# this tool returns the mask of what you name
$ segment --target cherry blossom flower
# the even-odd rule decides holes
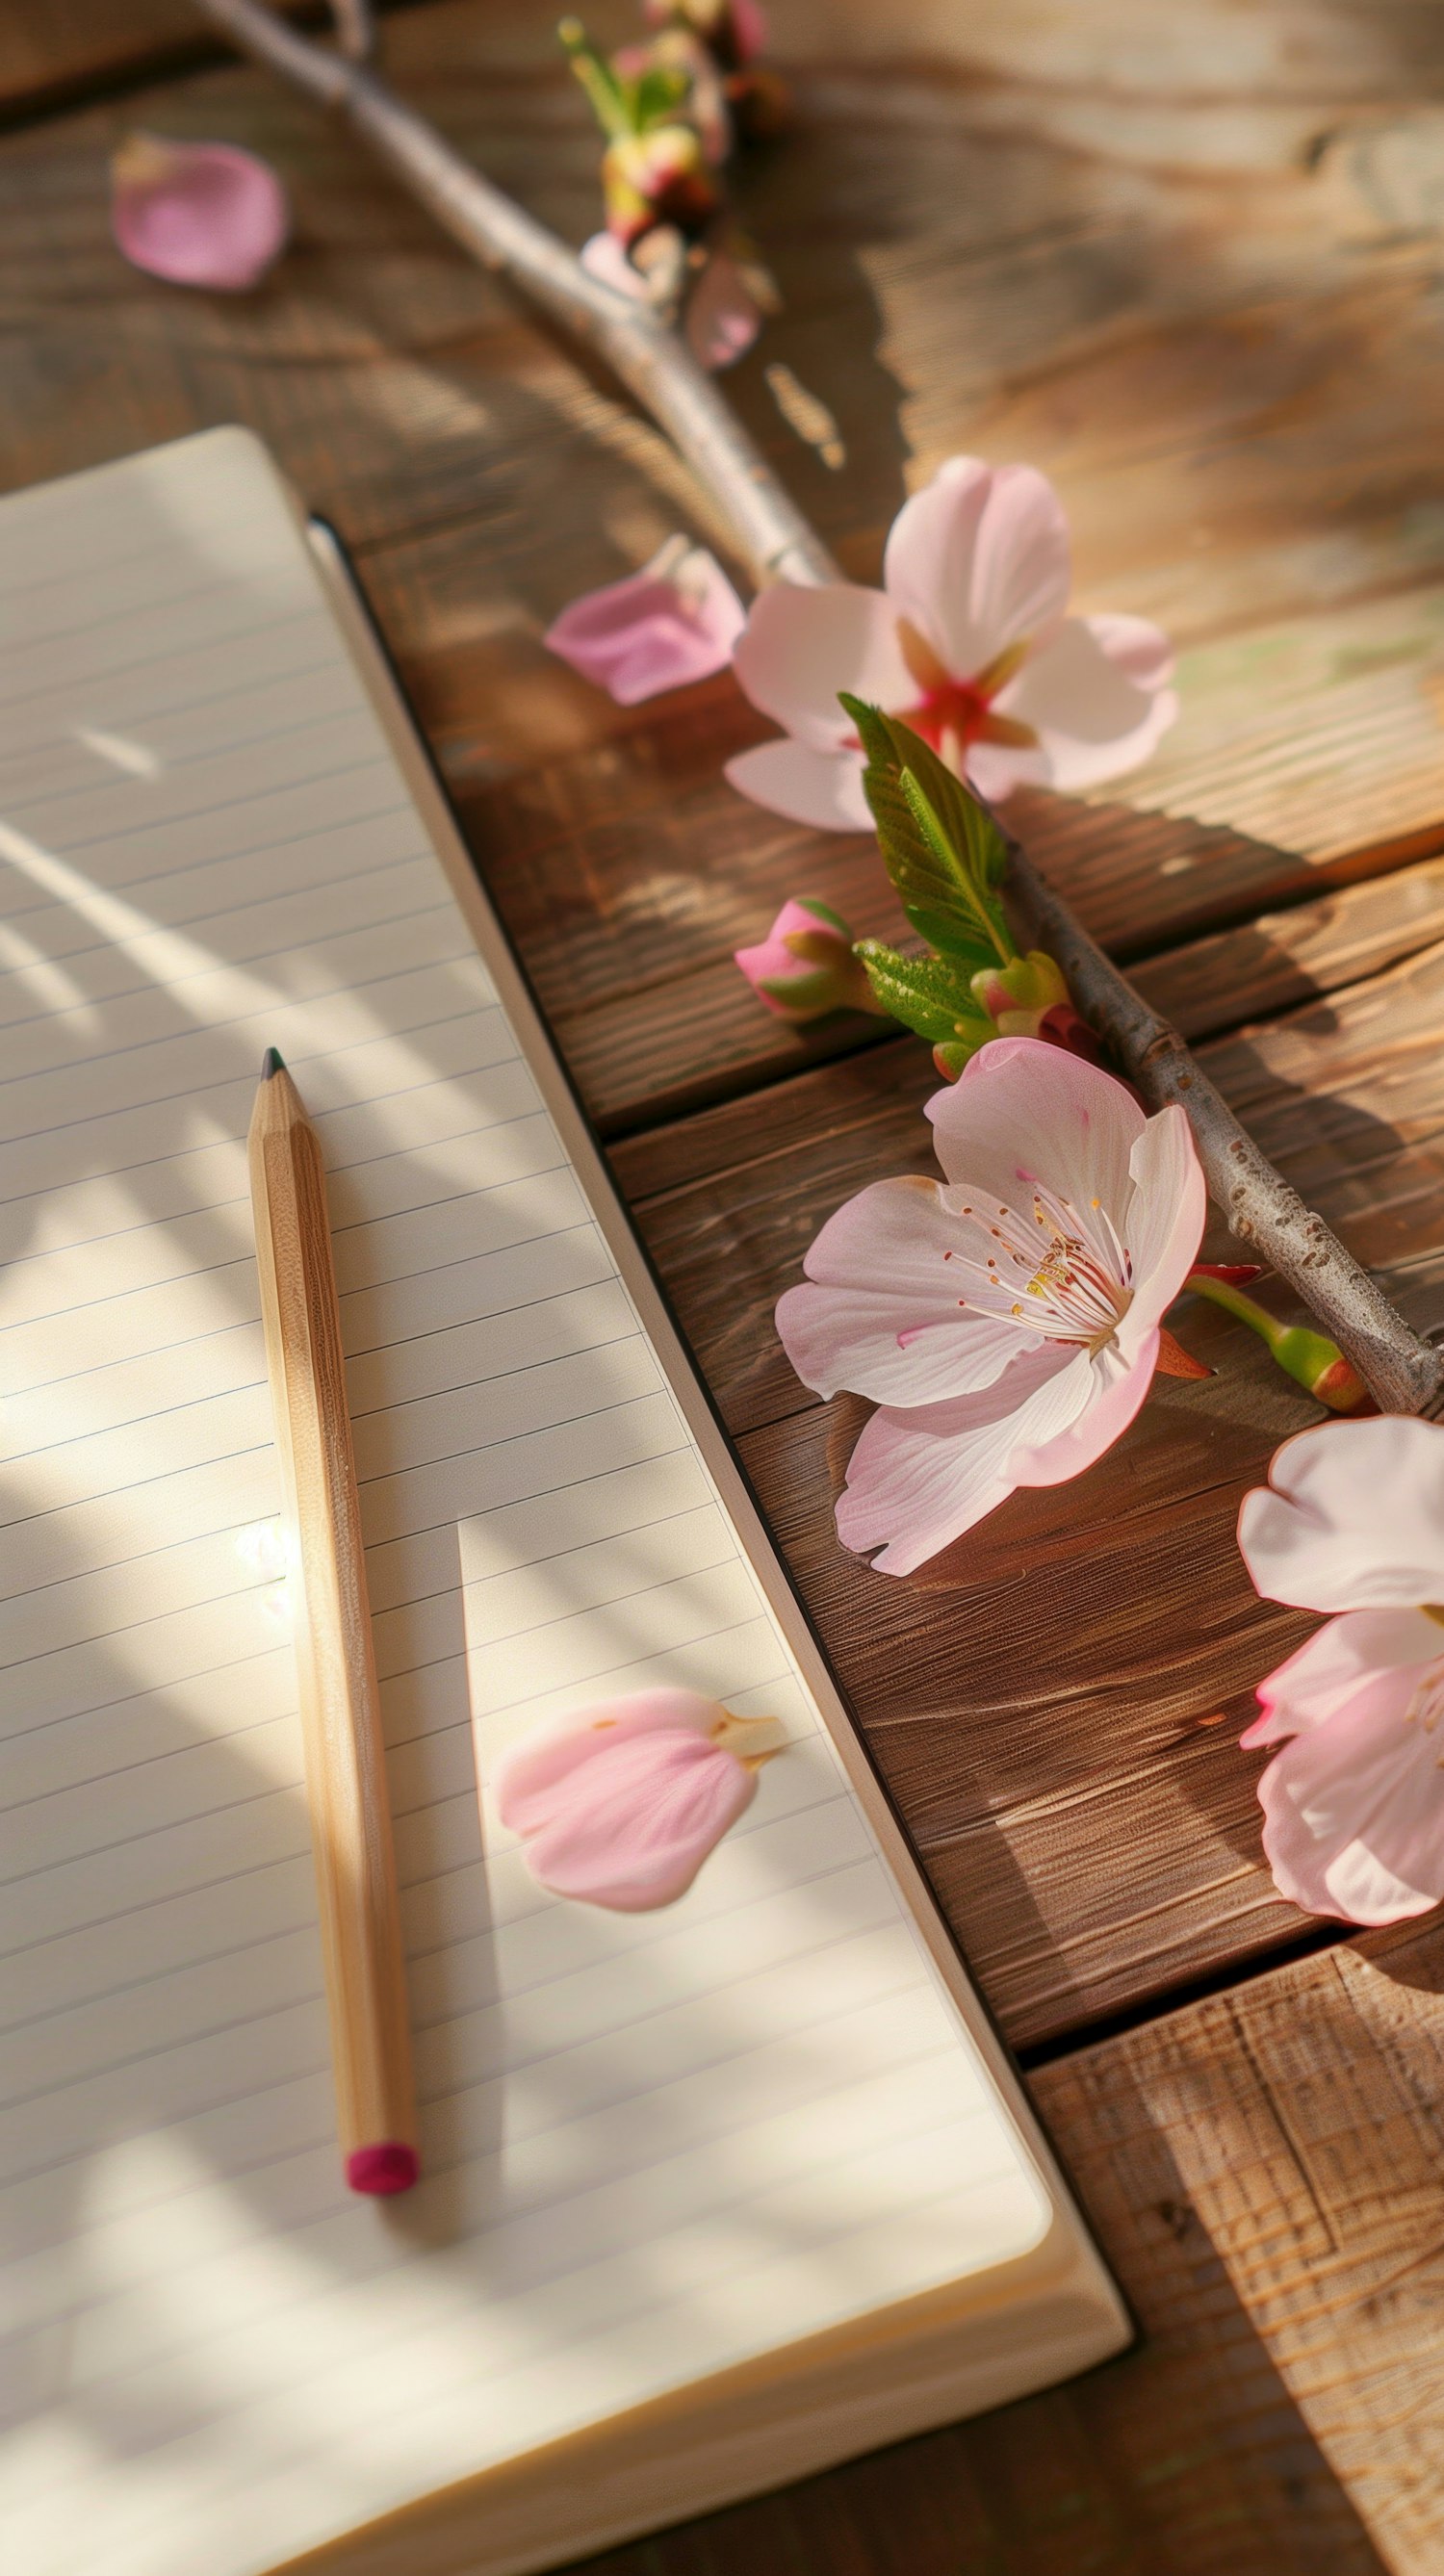
[[[826,1397],[845,1387],[880,1402],[853,1453],[836,1520],[842,1541],[888,1573],[907,1574],[975,1524],[1019,1486],[1056,1484],[1082,1471],[1122,1434],[1141,1406],[1160,1356],[1162,1315],[1181,1290],[1197,1250],[1205,1213],[1205,1186],[1186,1118],[1175,1105],[1148,1119],[1129,1090],[1107,1073],[1037,1038],[1015,1037],[989,1043],[927,1107],[945,1180],[887,1179],[859,1193],[829,1220],[806,1257],[807,1282],[782,1296],[777,1326],[798,1375]]]
[[[744,1718],[688,1689],[657,1688],[577,1711],[519,1741],[501,1755],[492,1782],[501,1821],[521,1837],[532,1874],[552,1892],[622,1912],[646,1911],[672,1903],[686,1892],[703,1861],[752,1801],[760,1765],[782,1746],[781,1728],[771,1718]]]
[[[853,934],[844,919],[817,897],[790,898],[780,909],[764,942],[734,952],[736,964],[766,1007],[777,1016],[800,1024],[842,1009],[877,1011],[865,970],[853,951]]]
[[[285,246],[290,220],[285,192],[275,172],[256,156],[227,143],[177,143],[142,132],[125,137],[112,158],[112,229],[117,246],[132,265],[169,282],[237,293],[256,286]]]
[[[1264,1848],[1281,1894],[1306,1911],[1376,1925],[1424,1912],[1444,1898],[1444,1548],[1444,1425],[1381,1415],[1319,1425],[1287,1441],[1272,1461],[1269,1487],[1248,1494],[1240,1514],[1239,1543],[1249,1573],[1262,1597],[1335,1615],[1258,1687],[1261,1715],[1241,1738],[1244,1745],[1281,1744],[1259,1782]]]
[[[1000,799],[1024,781],[1081,790],[1135,766],[1148,756],[1176,714],[1169,647],[1160,629],[1122,615],[1067,616],[1071,553],[1064,513],[1050,483],[1033,468],[954,458],[900,512],[887,542],[882,591],[845,583],[765,589],[755,601],[733,659],[738,681],[753,704],[785,728],[785,736],[734,756],[725,773],[742,794],[792,819],[822,828],[866,829],[870,819],[862,788],[863,755],[837,696],[844,689],[902,718],[986,798]]]
[[[561,614],[543,639],[550,650],[624,706],[639,703],[665,691],[709,676],[725,667],[746,614],[726,574],[708,551],[679,536],[672,538],[642,571],[575,599]]]

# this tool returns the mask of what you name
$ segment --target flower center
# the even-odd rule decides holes
[[[1131,1261],[1106,1210],[1095,1200],[1084,1210],[1040,1183],[1033,1183],[1029,1211],[965,1204],[957,1211],[979,1252],[949,1250],[943,1255],[968,1277],[969,1294],[958,1298],[959,1307],[1013,1322],[1029,1332],[1084,1348],[1094,1357],[1111,1344],[1133,1298]]]
[[[953,767],[961,770],[967,749],[979,739],[1025,747],[1037,743],[1032,727],[994,712],[992,702],[1027,657],[1027,642],[1009,647],[973,678],[958,678],[948,671],[921,633],[905,618],[898,620],[897,635],[903,658],[921,693],[914,703],[890,710]]]

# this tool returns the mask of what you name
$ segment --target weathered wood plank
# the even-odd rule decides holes
[[[0,106],[15,113],[65,97],[93,82],[133,72],[152,61],[171,65],[196,44],[196,21],[185,0],[135,0],[122,12],[108,0],[10,0],[0,20]]]
[[[1309,999],[1359,982],[1444,938],[1444,861],[1432,860],[1399,870],[1388,878],[1347,886],[1318,900],[1258,918],[1143,961],[1132,969],[1134,980],[1150,1001],[1193,1039],[1292,1009]]]
[[[1438,836],[1436,670],[1444,548],[1428,423],[1444,370],[1433,319],[1433,212],[1386,225],[1375,209],[1395,127],[1441,79],[1444,45],[1407,10],[1263,11],[1244,64],[1213,0],[1155,48],[1172,104],[1124,79],[1117,151],[1088,126],[1115,74],[1116,22],[1099,21],[1096,81],[1040,77],[1047,42],[1088,53],[1068,12],[919,12],[908,44],[947,57],[920,71],[861,14],[784,0],[777,33],[798,74],[800,131],[746,179],[750,218],[775,249],[789,304],[761,354],[732,378],[742,408],[856,575],[875,576],[882,533],[905,487],[953,447],[1031,455],[1054,471],[1075,519],[1083,601],[1161,614],[1185,646],[1185,719],[1165,762],[1122,788],[1126,801],[1226,814],[1254,837],[1099,809],[1088,826],[1029,801],[1028,828],[1100,933],[1133,954],[1196,933]],[[717,776],[725,750],[761,729],[724,680],[657,708],[621,713],[543,654],[539,634],[566,596],[642,560],[684,513],[686,488],[660,441],[523,317],[344,141],[257,72],[221,69],[8,140],[0,152],[12,477],[50,473],[226,416],[252,420],[354,546],[485,859],[602,1114],[621,1124],[772,1076],[789,1057],[730,991],[724,961],[789,891],[810,885],[885,928],[867,848],[802,834],[738,804]],[[448,0],[397,16],[387,38],[396,80],[572,239],[595,220],[595,145],[541,7],[499,13]],[[259,296],[233,302],[185,296],[127,272],[107,238],[102,161],[119,126],[148,118],[177,133],[230,132],[278,161],[297,203],[297,247]],[[777,360],[831,407],[849,456],[834,475],[782,425],[764,371]],[[691,1088],[665,983],[701,977],[684,999],[705,1058]],[[1199,27],[1216,25],[1220,51],[1202,88]]]
[[[1182,1337],[1221,1374],[1202,1387],[1161,1382],[1131,1432],[1080,1484],[1020,1495],[909,1582],[876,1576],[838,1547],[831,1507],[864,1407],[820,1404],[796,1382],[772,1328],[772,1308],[821,1220],[848,1192],[890,1171],[934,1168],[921,1103],[932,1085],[924,1049],[903,1039],[615,1149],[615,1163],[797,1580],[979,1978],[1015,2041],[1051,2036],[1296,1937],[1301,1919],[1277,1898],[1259,1855],[1254,1760],[1235,1749],[1256,1682],[1312,1624],[1256,1601],[1233,1544],[1238,1504],[1283,1435],[1317,1416],[1250,1339],[1211,1310],[1186,1313]],[[1444,1005],[1444,949],[1436,948],[1333,999],[1204,1049],[1205,1062],[1284,1170],[1388,1279],[1421,1326],[1444,1317],[1444,1066],[1436,1035]]]
[[[751,2568],[825,2569],[834,2576],[1227,2576],[1436,2576],[1444,2479],[1444,2354],[1441,2307],[1444,1938],[1437,1926],[1363,1940],[1287,1967],[1039,2071],[1032,2087],[1138,2316],[1145,2340],[1135,2352],[1072,2386],[591,2562],[575,2576],[739,2576]]]
[[[719,1400],[737,1430],[794,1410],[804,1400],[778,1350],[770,1319],[777,1296],[800,1272],[802,1254],[824,1217],[850,1192],[889,1172],[936,1170],[922,1104],[938,1086],[924,1045],[899,1034],[847,1064],[824,1067],[666,1129],[617,1143],[612,1158]],[[1444,1054],[1437,1037],[1444,1006],[1444,947],[1437,944],[1384,973],[1272,1022],[1205,1045],[1200,1058],[1271,1157],[1367,1264],[1400,1264],[1438,1248],[1444,1233]]]
[[[614,1137],[761,1088],[817,1063],[879,1042],[887,1026],[846,1014],[797,1030],[767,1014],[743,984],[728,955],[635,991],[621,990],[581,1010],[556,1009],[555,1026],[572,1070],[602,1130]],[[1352,984],[1444,938],[1444,861],[1426,861],[1196,940],[1130,964],[1136,987],[1193,1041],[1268,1016]],[[879,892],[865,922],[879,934],[896,935],[902,927],[886,892]],[[553,945],[534,934],[535,952],[555,974]]]

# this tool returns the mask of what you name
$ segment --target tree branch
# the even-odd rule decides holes
[[[464,248],[487,269],[508,278],[586,347],[596,351],[671,439],[728,522],[738,552],[759,578],[803,583],[837,577],[831,559],[717,389],[678,337],[644,305],[631,301],[590,276],[567,246],[479,174],[427,121],[398,98],[374,73],[294,31],[259,0],[195,0],[199,10],[243,51],[281,75],[318,105],[340,115]]]
[[[350,62],[363,63],[372,58],[377,48],[377,32],[371,0],[331,0],[331,12],[340,51]]]
[[[262,0],[196,0],[197,8],[243,51],[345,121],[481,266],[513,283],[584,346],[600,355],[673,442],[729,525],[737,550],[758,578],[808,584],[839,579],[835,563],[679,335],[644,305],[625,299],[588,274],[568,247],[489,182],[363,64],[311,41],[281,21]],[[1178,1033],[1154,1014],[1020,852],[1010,879],[1042,942],[1057,959],[1077,1004],[1152,1105],[1178,1101],[1190,1121],[1211,1194],[1237,1236],[1279,1272],[1343,1348],[1384,1410],[1444,1418],[1444,1354],[1417,1337],[1368,1276],[1247,1136]],[[363,0],[337,0],[342,44],[364,44],[370,12]]]
[[[1038,941],[1057,959],[1077,1008],[1123,1065],[1151,1108],[1177,1101],[1188,1116],[1211,1195],[1235,1235],[1287,1281],[1352,1362],[1383,1410],[1444,1418],[1444,1353],[1419,1338],[1317,1214],[1311,1211],[1244,1130],[1177,1030],[1157,1015],[1108,959],[1022,852],[1014,850],[1007,880]]]

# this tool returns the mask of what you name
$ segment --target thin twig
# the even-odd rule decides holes
[[[1022,852],[1013,852],[1008,881],[1038,941],[1057,959],[1077,1008],[1125,1068],[1151,1107],[1177,1101],[1189,1119],[1212,1198],[1237,1236],[1285,1279],[1352,1361],[1383,1410],[1444,1418],[1444,1354],[1418,1337],[1318,1215],[1310,1210],[1248,1135],[1176,1030],[1157,1015],[1103,953]]]
[[[366,63],[374,56],[377,46],[377,29],[371,0],[330,0],[332,18],[340,52],[353,63]]]
[[[259,0],[195,0],[201,12],[247,53],[276,71],[318,104],[341,115],[462,246],[486,268],[509,278],[585,346],[597,352],[668,435],[729,522],[738,552],[758,576],[801,582],[835,577],[831,559],[705,371],[681,342],[644,304],[631,301],[590,276],[567,246],[485,179],[425,120],[372,73],[292,30]]]
[[[589,275],[569,248],[488,181],[370,70],[296,33],[259,0],[196,0],[197,7],[238,45],[321,106],[339,114],[481,265],[512,282],[610,368],[671,439],[730,526],[738,551],[759,578],[807,584],[839,579],[838,568],[680,336],[643,305],[624,298]],[[1013,858],[1012,883],[1043,944],[1055,955],[1078,1005],[1152,1104],[1179,1101],[1189,1118],[1211,1193],[1237,1237],[1257,1250],[1292,1286],[1351,1359],[1384,1410],[1444,1418],[1444,1354],[1417,1337],[1370,1278],[1247,1136],[1178,1033],[1154,1014],[1020,853]]]

